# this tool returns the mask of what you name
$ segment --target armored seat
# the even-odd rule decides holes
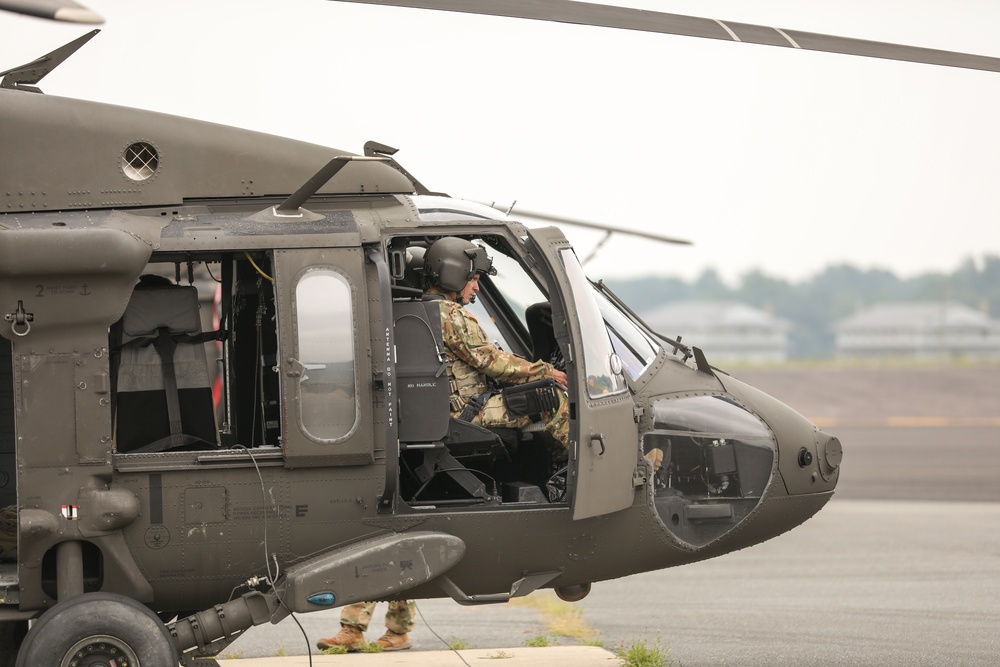
[[[427,482],[440,472],[448,475],[472,497],[484,499],[489,495],[481,479],[467,469],[467,465],[491,466],[495,461],[510,459],[500,436],[478,425],[452,418],[450,414],[450,385],[445,358],[438,303],[432,300],[402,299],[393,301],[393,313],[396,350],[396,369],[399,398],[399,416],[398,431],[401,451],[418,453],[419,464],[413,470],[421,484]]]

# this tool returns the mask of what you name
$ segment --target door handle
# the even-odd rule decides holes
[[[601,433],[594,433],[590,435],[591,439],[591,446],[593,447],[595,443],[600,443],[600,450],[598,456],[603,456],[606,450],[604,435]]]

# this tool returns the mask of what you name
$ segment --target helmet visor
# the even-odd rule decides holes
[[[470,278],[475,275],[479,274],[492,275],[496,275],[497,271],[492,264],[492,260],[488,255],[485,249],[480,247],[476,247],[465,251],[468,257],[472,260],[472,264]]]

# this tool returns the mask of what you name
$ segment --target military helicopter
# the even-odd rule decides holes
[[[361,600],[448,597],[467,605],[499,603],[549,587],[565,600],[581,600],[594,582],[698,561],[762,542],[797,526],[820,510],[835,492],[843,453],[840,441],[782,403],[713,367],[700,349],[650,330],[604,283],[589,281],[573,248],[557,228],[530,229],[500,210],[434,193],[398,163],[392,147],[370,141],[359,154],[174,116],[40,94],[38,81],[92,35],[6,73],[0,86],[0,138],[7,155],[0,177],[6,205],[0,216],[0,504],[17,506],[16,559],[0,561],[0,655],[18,664],[204,665],[252,626]],[[423,299],[422,253],[443,236],[463,238],[485,249],[498,272],[484,276],[476,313],[502,347],[530,359],[554,359],[570,377],[570,454],[568,466],[554,474],[538,431],[489,430],[450,416],[438,307]],[[542,3],[563,21],[667,31],[998,70],[1000,60],[572,2]],[[522,3],[489,3],[488,13],[525,17]],[[427,2],[412,5],[485,11],[474,2]]]

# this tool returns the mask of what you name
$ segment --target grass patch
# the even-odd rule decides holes
[[[558,637],[565,637],[583,643],[591,641],[598,632],[587,625],[583,617],[583,607],[576,603],[569,603],[558,599],[552,591],[539,591],[528,596],[516,598],[509,603],[533,608],[539,611],[543,617],[548,634]]]
[[[456,651],[465,650],[469,649],[474,648],[468,641],[458,637],[452,636],[448,643],[449,648]]]
[[[373,643],[367,643],[361,648],[360,652],[365,653],[380,653],[384,650],[382,646],[376,643],[372,642]]]
[[[529,647],[545,647],[552,646],[553,643],[548,636],[543,634],[541,635],[537,635],[528,639],[524,642],[524,646]]]
[[[651,645],[644,640],[635,640],[617,647],[614,652],[623,667],[673,667],[679,664],[669,656],[670,646],[662,647],[658,637]]]
[[[347,654],[348,652],[347,648],[343,646],[336,646],[328,648],[322,650],[320,654],[329,655],[336,655]]]
[[[486,657],[489,659],[509,659],[514,657],[514,655],[506,652],[507,651],[500,650],[493,654],[488,654]]]

